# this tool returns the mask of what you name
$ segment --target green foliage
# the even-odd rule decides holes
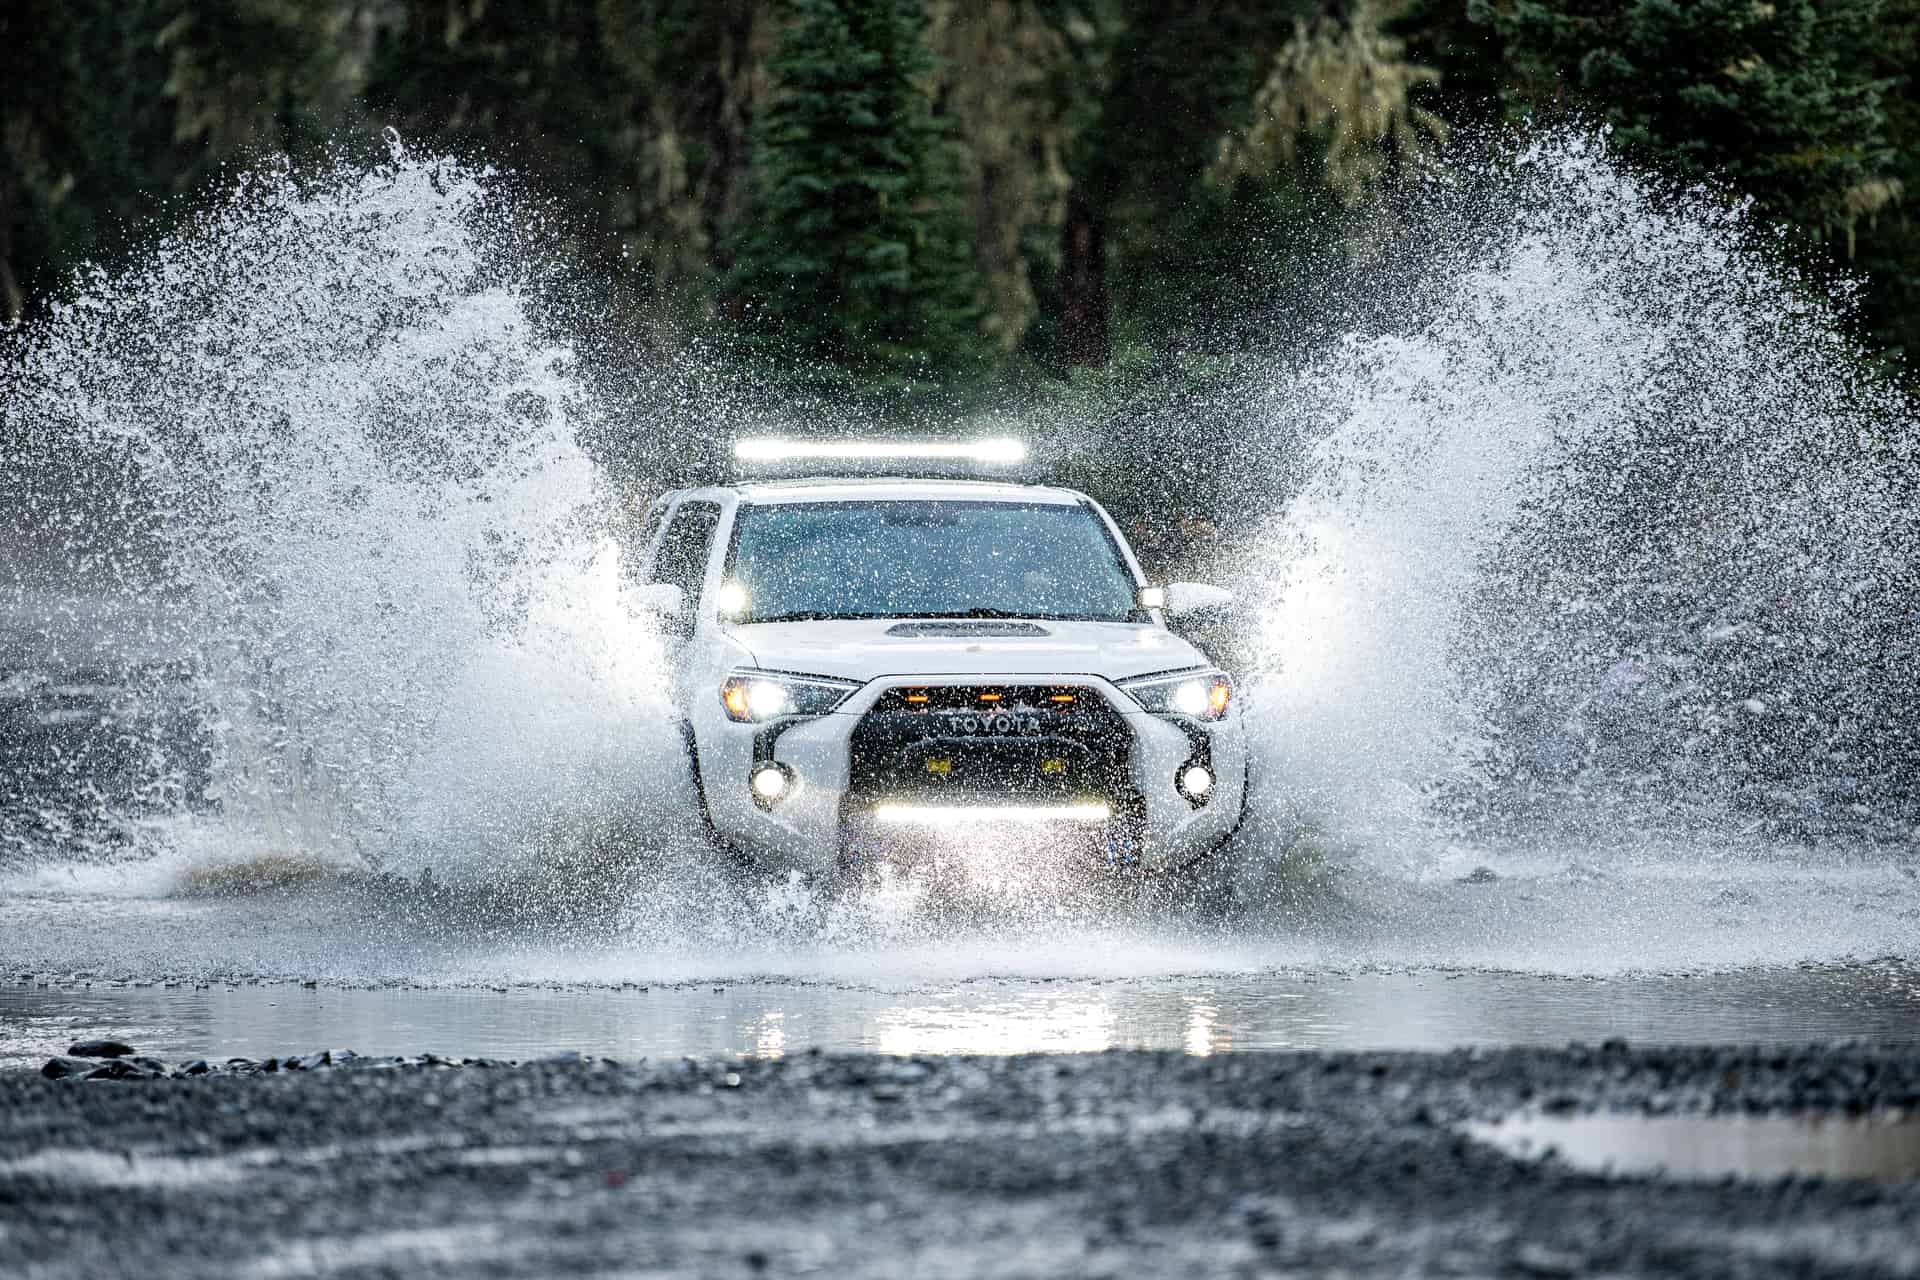
[[[1229,0],[1204,6],[1167,5],[1148,0],[1116,0],[1092,58],[1101,80],[1069,162],[1077,193],[1105,263],[1064,263],[1049,302],[1055,313],[1107,308],[1120,346],[1192,333],[1214,299],[1237,286],[1232,266],[1222,275],[1222,258],[1233,256],[1233,245],[1208,235],[1243,226],[1233,215],[1234,197],[1210,188],[1206,178],[1222,136],[1250,122],[1252,100],[1275,53],[1293,31],[1294,17],[1306,4],[1276,4],[1263,0]],[[1067,333],[1044,357],[1057,364],[1101,362],[1100,344]],[[1112,279],[1111,299],[1069,297],[1071,289],[1085,289],[1089,265],[1105,269],[1095,288]]]
[[[0,319],[48,302],[81,261],[112,259],[183,209],[227,164],[367,141],[391,124],[418,150],[460,150],[499,163],[545,202],[544,223],[604,306],[600,330],[667,349],[733,338],[786,387],[923,400],[928,388],[1026,384],[1112,363],[1157,379],[1324,323],[1327,280],[1344,278],[1393,234],[1394,197],[1414,159],[1445,164],[1447,135],[1571,112],[1612,122],[1616,144],[1677,177],[1709,175],[1827,245],[1840,268],[1865,276],[1861,322],[1884,351],[1920,351],[1920,0],[1216,0],[1182,6],[1153,0],[128,0],[16,0],[0,5],[0,84],[32,89],[0,96]]]
[[[59,0],[18,0],[0,8],[0,83],[21,90],[0,95],[0,319],[18,315],[29,300],[47,297],[80,260],[115,249],[120,228],[150,207],[154,193],[168,191],[172,121],[154,100],[167,68],[152,42],[165,18],[158,3],[71,6]]]
[[[1920,361],[1920,86],[1914,78],[1920,67],[1920,0],[1886,0],[1873,40],[1870,67],[1893,86],[1884,99],[1888,117],[1888,137],[1897,143],[1892,174],[1903,194],[1899,203],[1869,217],[1855,229],[1857,248],[1853,262],[1868,279],[1863,319],[1877,345],[1905,360],[1910,377]]]
[[[1882,0],[1629,0],[1621,4],[1588,0],[1471,0],[1470,14],[1499,33],[1514,74],[1508,95],[1520,107],[1567,104],[1598,113],[1615,126],[1617,145],[1647,157],[1669,172],[1723,178],[1755,198],[1762,211],[1796,224],[1819,237],[1845,236],[1900,195],[1890,178],[1894,153],[1882,98],[1888,83],[1867,55],[1873,44]]]
[[[732,277],[732,312],[755,350],[812,385],[858,385],[911,390],[975,371],[983,358],[973,267],[956,215],[958,200],[949,128],[933,111],[926,84],[931,69],[918,0],[787,0],[787,23],[769,68],[776,88],[754,128],[755,194]]]
[[[194,160],[213,163],[251,149],[293,150],[322,139],[338,123],[346,104],[344,86],[336,79],[338,43],[345,37],[346,12],[330,5],[288,5],[279,0],[175,0],[160,7],[166,18],[152,45],[169,60],[165,91],[175,106],[174,135]],[[190,162],[187,182],[200,177]]]
[[[288,5],[282,0],[87,0],[20,0],[0,8],[0,85],[33,86],[33,92],[7,95],[0,107],[0,318],[20,314],[30,297],[46,298],[79,263],[115,253],[143,219],[166,214],[156,198],[191,192],[229,160],[266,151],[295,151],[326,136],[344,110],[345,96],[335,78],[342,25],[334,6]]]

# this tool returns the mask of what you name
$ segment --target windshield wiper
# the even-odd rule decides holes
[[[992,619],[1046,622],[1103,622],[1126,621],[1125,617],[1083,613],[1038,612],[1034,611],[1017,612],[985,607],[981,607],[939,616],[964,619]]]
[[[741,621],[746,624],[774,623],[833,620],[857,620],[874,616],[875,615],[813,610],[799,610],[782,613],[750,616]]]
[[[751,624],[838,620],[892,621],[963,621],[968,620],[1125,622],[1128,618],[1089,614],[1071,614],[1008,610],[984,606],[964,609],[920,612],[860,612],[800,610],[764,615],[753,615],[739,620],[742,625]]]

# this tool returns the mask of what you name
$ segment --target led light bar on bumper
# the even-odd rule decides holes
[[[855,682],[780,673],[741,671],[729,675],[720,688],[721,701],[728,718],[738,723],[759,723],[786,717],[808,717],[828,714],[847,700],[860,686]]]
[[[1118,686],[1145,710],[1155,714],[1211,722],[1224,720],[1232,699],[1232,683],[1226,673],[1216,670],[1204,670],[1152,676],[1118,682]]]
[[[997,823],[1042,823],[1046,822],[1105,823],[1112,814],[1106,803],[1083,802],[1039,805],[974,804],[968,805],[924,805],[900,803],[883,803],[874,809],[874,818],[883,824],[958,827]]]

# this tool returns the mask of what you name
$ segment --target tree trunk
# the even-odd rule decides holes
[[[1078,188],[1069,192],[1064,219],[1061,288],[1062,351],[1067,364],[1075,366],[1104,366],[1110,359],[1109,302],[1105,270],[1104,226],[1102,218]]]

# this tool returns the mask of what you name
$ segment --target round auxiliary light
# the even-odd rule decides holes
[[[1212,771],[1204,765],[1194,764],[1182,769],[1179,780],[1180,788],[1184,794],[1191,798],[1197,799],[1210,793],[1215,781]]]
[[[780,799],[790,788],[792,779],[788,770],[777,764],[765,764],[755,768],[749,777],[750,787],[757,798],[770,802]]]

